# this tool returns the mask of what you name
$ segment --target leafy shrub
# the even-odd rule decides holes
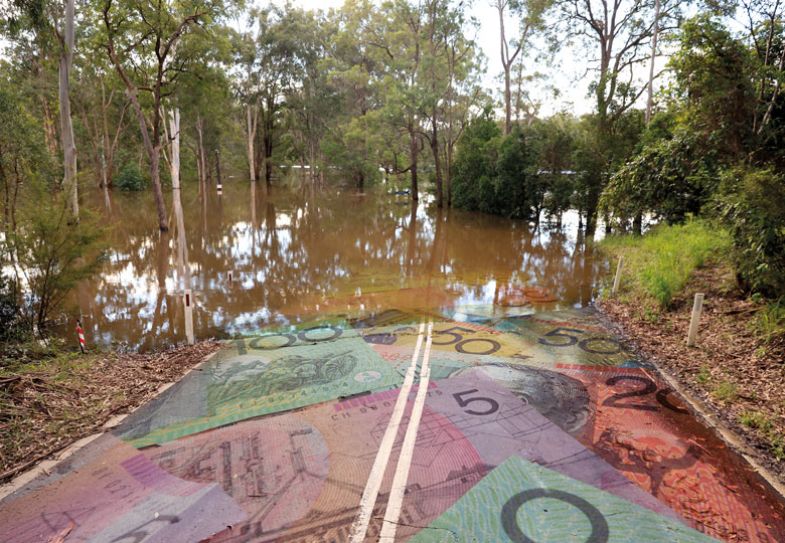
[[[758,313],[756,320],[756,327],[760,335],[766,343],[785,340],[785,297],[775,302],[770,303]]]
[[[27,334],[24,326],[19,317],[21,308],[20,307],[16,287],[13,281],[7,278],[0,272],[0,343],[23,340]]]
[[[44,190],[34,191],[34,187],[28,187],[17,230],[9,233],[5,243],[20,274],[20,280],[16,287],[20,292],[20,314],[27,330],[32,331],[34,324],[43,331],[55,311],[59,309],[69,291],[80,281],[93,275],[102,261],[101,242],[101,230],[93,215],[86,210],[81,211],[79,224],[71,224],[68,204],[63,193],[53,196]]]
[[[500,130],[487,111],[472,122],[459,142],[453,176],[453,202],[455,207],[511,217],[526,218],[536,217],[541,205],[544,191],[534,164],[532,148],[527,136],[516,126],[508,136],[501,136]]]
[[[145,189],[147,183],[138,166],[135,162],[127,162],[116,176],[113,182],[114,186],[124,191],[140,191]]]
[[[747,290],[759,292],[774,299],[785,296],[785,204],[785,175],[768,168],[739,167],[723,172],[717,203],[719,215],[728,227],[733,239],[735,260],[739,282]]]
[[[661,308],[669,307],[674,295],[684,288],[692,272],[713,255],[721,254],[729,249],[730,243],[728,235],[722,230],[702,221],[693,221],[682,225],[659,225],[642,237],[624,236],[612,236],[602,241],[601,246],[603,250],[612,254],[624,256],[624,287],[633,296],[651,299]]]
[[[713,170],[714,161],[708,156],[702,156],[696,136],[686,131],[680,131],[671,139],[661,140],[647,146],[625,164],[612,176],[601,197],[600,211],[610,213],[617,222],[623,225],[639,214],[653,213],[656,218],[671,224],[683,222],[689,214],[698,215],[709,200],[714,191],[716,174]]]

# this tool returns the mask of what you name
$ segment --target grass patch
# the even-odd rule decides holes
[[[745,426],[755,429],[759,429],[767,432],[771,430],[773,426],[772,421],[764,414],[757,411],[743,411],[739,417],[739,421]]]
[[[738,393],[737,386],[731,382],[726,380],[717,384],[712,393],[715,399],[722,402],[733,402],[737,397]]]
[[[603,240],[600,244],[602,251],[614,257],[624,256],[624,263],[622,273],[622,289],[631,298],[643,298],[651,301],[660,309],[667,308],[676,294],[684,288],[693,270],[703,265],[708,258],[730,255],[731,240],[727,232],[703,221],[692,221],[682,225],[659,225],[643,236],[611,236]]]
[[[765,308],[758,312],[755,322],[755,328],[758,335],[765,343],[771,343],[778,341],[785,340],[785,299],[782,299],[768,304]]]
[[[739,416],[739,422],[746,427],[759,431],[766,443],[772,455],[779,461],[785,460],[785,438],[782,433],[778,432],[772,420],[764,414],[757,411],[744,411]]]
[[[711,374],[707,365],[703,365],[700,369],[696,376],[696,379],[699,383],[704,384],[708,383],[711,379]]]

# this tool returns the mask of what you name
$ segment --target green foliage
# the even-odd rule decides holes
[[[738,396],[738,388],[736,384],[728,380],[724,380],[717,384],[711,393],[713,397],[719,401],[727,403],[733,402]]]
[[[31,330],[34,325],[43,330],[54,313],[60,309],[67,293],[80,281],[93,275],[100,263],[102,255],[100,249],[101,230],[95,218],[87,212],[83,213],[79,224],[69,224],[70,217],[67,204],[61,193],[53,196],[39,189],[34,196],[30,194],[20,213],[20,221],[16,230],[9,233],[6,242],[9,253],[13,256],[20,280],[17,287],[22,292],[21,315]]]
[[[117,188],[124,191],[140,191],[146,189],[147,183],[136,162],[127,162],[115,177],[112,184]]]
[[[612,236],[603,240],[600,246],[604,252],[617,256],[623,255],[625,260],[622,287],[630,297],[653,303],[660,308],[667,308],[675,295],[683,289],[693,271],[713,256],[727,251],[730,244],[729,236],[723,231],[703,221],[693,221],[682,225],[659,225],[642,237],[620,236]]]
[[[746,410],[739,415],[739,422],[743,425],[757,431],[766,441],[769,449],[777,460],[785,460],[785,438],[778,431],[772,420],[766,415],[758,411]]]
[[[675,71],[676,85],[685,101],[681,122],[685,124],[723,157],[740,157],[750,141],[754,106],[756,102],[752,78],[751,56],[745,44],[739,40],[716,18],[707,13],[684,22],[679,38],[680,47],[671,59],[670,65]]]
[[[745,411],[740,414],[739,419],[743,425],[755,429],[760,429],[764,431],[769,431],[772,427],[772,421],[762,413],[755,411]]]
[[[19,296],[14,282],[0,273],[0,343],[22,341],[27,335],[27,331],[19,318],[21,310],[19,303]]]
[[[720,189],[717,199],[717,207],[720,216],[727,226],[733,238],[735,261],[740,282],[750,290],[775,298],[785,295],[785,204],[785,175],[768,168],[738,167],[727,171],[722,175]]]
[[[453,202],[456,207],[519,218],[535,218],[541,206],[544,190],[537,173],[534,153],[527,136],[518,126],[506,137],[501,136],[499,128],[488,112],[473,120],[458,143],[453,180]]]
[[[756,328],[760,336],[764,342],[768,343],[785,340],[785,297],[775,302],[770,303],[758,313],[755,323]]]
[[[709,382],[711,378],[711,374],[707,366],[703,365],[700,369],[696,376],[696,380],[701,384],[705,384]]]
[[[559,215],[571,208],[575,189],[575,178],[567,172],[574,169],[574,162],[573,158],[576,144],[576,121],[572,116],[564,114],[558,114],[549,118],[535,122],[531,127],[534,143],[538,172],[543,184],[544,193],[543,206],[549,215]]]
[[[698,215],[714,192],[716,173],[713,169],[712,160],[700,153],[694,134],[686,131],[679,131],[670,139],[662,139],[644,147],[642,151],[624,164],[613,176],[603,192],[600,202],[600,212],[610,214],[618,225],[625,227],[639,214],[653,213],[656,219],[670,224],[683,222],[688,215]]]

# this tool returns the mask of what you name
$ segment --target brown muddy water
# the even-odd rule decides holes
[[[275,187],[266,192],[262,184],[229,180],[220,195],[210,186],[203,198],[196,183],[186,184],[181,193],[186,249],[184,263],[178,258],[176,222],[171,190],[167,194],[171,232],[159,234],[151,192],[132,194],[113,191],[107,202],[100,191],[85,195],[85,204],[101,216],[106,225],[107,259],[97,277],[80,285],[67,304],[67,324],[61,324],[60,332],[70,338],[75,318],[81,314],[88,343],[144,350],[184,342],[184,287],[189,266],[194,305],[194,331],[197,339],[230,337],[254,332],[266,327],[284,327],[342,315],[361,316],[389,309],[438,313],[460,321],[590,305],[593,298],[595,277],[604,265],[578,237],[577,214],[565,214],[561,228],[543,221],[538,228],[526,222],[455,210],[439,210],[425,196],[415,208],[407,197],[393,195],[383,186],[359,194],[354,190],[316,189],[311,186]]]

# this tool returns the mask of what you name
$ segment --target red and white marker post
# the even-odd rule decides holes
[[[190,289],[186,287],[184,294],[184,305],[185,327],[186,337],[188,345],[192,345],[195,343],[193,319],[193,313],[192,294]]]
[[[79,320],[77,318],[76,325],[76,331],[78,336],[79,344],[80,349],[83,354],[86,353],[84,331]]]

